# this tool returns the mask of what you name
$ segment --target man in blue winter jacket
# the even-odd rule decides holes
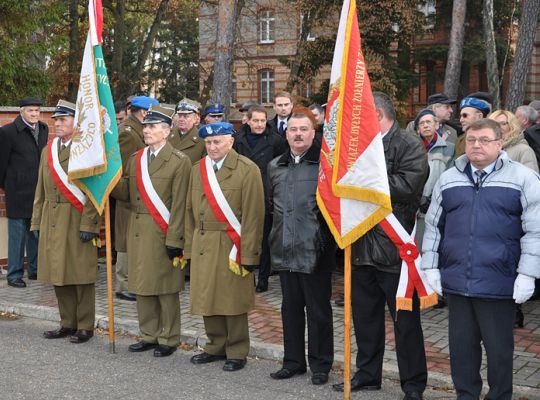
[[[480,371],[482,356],[481,341],[487,354],[489,392],[485,398],[503,400],[512,398],[513,325],[516,303],[523,303],[533,295],[535,278],[540,277],[540,177],[530,169],[510,160],[502,149],[503,141],[500,125],[488,119],[481,119],[471,124],[466,131],[465,154],[455,160],[455,166],[442,174],[433,191],[431,204],[426,217],[426,230],[424,236],[422,266],[432,287],[440,294],[445,293],[449,308],[449,344],[452,377],[458,399],[479,399],[482,387]]]

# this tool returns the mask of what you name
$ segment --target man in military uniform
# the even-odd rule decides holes
[[[192,167],[189,194],[186,207],[186,235],[185,256],[192,264],[190,294],[192,313],[203,316],[208,341],[203,352],[192,357],[190,361],[196,365],[226,359],[223,369],[227,371],[236,371],[244,367],[249,349],[248,311],[254,306],[254,277],[251,271],[259,264],[264,216],[264,195],[261,174],[256,164],[233,150],[232,125],[228,123],[214,123],[201,127],[198,134],[204,139],[208,155]]]
[[[206,153],[204,142],[198,135],[198,129],[197,125],[199,109],[197,103],[189,99],[185,98],[179,102],[176,108],[176,113],[173,119],[173,128],[169,137],[169,143],[176,149],[181,151],[188,156],[193,164],[200,160]]]
[[[124,176],[112,193],[114,197],[130,203],[130,218],[127,235],[127,245],[129,269],[128,291],[136,294],[139,325],[143,340],[128,347],[130,352],[139,352],[154,349],[154,357],[164,357],[172,354],[180,342],[180,308],[179,293],[183,288],[184,280],[183,273],[177,264],[183,255],[184,239],[184,215],[191,163],[187,156],[172,147],[167,140],[174,110],[152,105],[144,120],[144,140],[147,147],[141,149],[130,157]]]
[[[122,162],[123,171],[126,171],[129,158],[134,152],[146,146],[143,139],[143,121],[150,106],[160,104],[156,99],[145,96],[137,96],[130,99],[130,113],[119,128],[119,134],[118,138]],[[116,205],[115,222],[115,248],[117,252],[116,273],[116,297],[124,300],[135,301],[136,296],[128,291],[128,267],[126,238],[127,224],[129,216],[129,204],[119,200]]]
[[[88,341],[93,335],[95,316],[95,283],[97,279],[97,249],[91,242],[100,232],[100,219],[96,210],[89,199],[74,185],[68,181],[67,175],[74,124],[75,104],[60,100],[53,114],[56,138],[49,143],[42,153],[34,202],[34,206],[30,229],[36,237],[40,236],[38,255],[39,268],[38,273],[38,281],[54,285],[61,320],[59,329],[44,332],[43,336],[49,340],[69,336],[72,343],[82,343]]]
[[[206,105],[204,112],[204,123],[209,124],[219,122],[223,122],[225,117],[224,111],[225,109],[224,105],[218,103],[214,104]]]

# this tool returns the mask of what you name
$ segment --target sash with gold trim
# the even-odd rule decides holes
[[[241,267],[241,259],[240,255],[241,243],[241,225],[225,197],[218,182],[212,166],[210,157],[206,156],[200,163],[200,169],[204,192],[207,199],[216,219],[220,222],[227,224],[226,233],[233,242],[233,246],[229,254],[229,269],[234,273],[243,277],[248,275],[250,272]]]
[[[75,207],[78,212],[82,214],[86,200],[85,194],[74,184],[69,181],[66,173],[61,166],[58,155],[58,146],[59,138],[55,138],[48,143],[47,155],[48,165],[54,182],[64,197]]]

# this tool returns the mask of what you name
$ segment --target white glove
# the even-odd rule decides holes
[[[441,277],[440,270],[436,268],[432,269],[430,269],[424,270],[425,275],[426,275],[429,286],[438,294],[442,296],[442,292]]]
[[[521,304],[527,301],[533,294],[535,290],[535,278],[527,276],[522,274],[518,274],[514,284],[513,298],[517,304]]]

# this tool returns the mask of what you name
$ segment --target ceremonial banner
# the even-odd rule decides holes
[[[322,146],[317,196],[318,204],[340,248],[348,247],[378,223],[396,246],[403,260],[398,291],[396,295],[396,309],[413,310],[412,299],[415,290],[419,295],[421,309],[437,303],[437,294],[427,285],[424,273],[419,268],[420,256],[413,236],[409,235],[391,212],[392,208],[383,144],[369,79],[362,51],[355,0],[345,0],[341,14],[332,67]]]
[[[101,46],[103,17],[101,0],[89,0],[89,15],[90,27],[87,37],[83,59],[76,105],[75,128],[71,150],[68,175],[70,179],[86,193],[100,214],[102,213],[104,206],[110,192],[120,178],[121,174],[121,160],[118,143],[118,132],[116,122],[114,106]]]
[[[378,119],[376,115],[370,83],[361,48],[360,37],[355,0],[345,0],[341,15],[333,60],[323,138],[317,196],[318,204],[338,244],[342,248],[350,245],[372,228],[391,212],[391,205],[384,152]]]

